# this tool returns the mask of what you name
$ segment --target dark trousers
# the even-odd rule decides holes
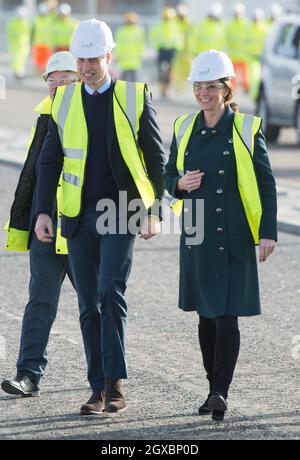
[[[135,235],[127,234],[111,234],[99,235],[96,230],[96,221],[100,214],[93,207],[84,209],[78,227],[74,236],[68,240],[69,259],[75,281],[78,298],[80,314],[80,321],[88,369],[88,379],[93,391],[103,391],[106,378],[118,379],[127,378],[127,373],[125,357],[125,339],[127,315],[127,307],[124,295],[126,288],[126,284],[132,265],[132,257]]]
[[[59,255],[55,253],[55,243],[48,244],[40,242],[34,235],[30,249],[30,271],[31,275],[29,287],[29,301],[26,306],[23,317],[19,355],[17,363],[17,375],[20,376],[27,374],[37,385],[46,370],[47,362],[47,345],[51,328],[56,316],[61,287],[66,274],[72,279],[70,272],[67,255]]]
[[[216,392],[220,393],[227,399],[230,384],[232,380],[239,352],[240,342],[240,334],[238,324],[238,318],[231,316],[225,316],[212,319],[201,316],[198,328],[199,342],[203,360],[204,367],[206,371],[209,384],[209,392],[212,393]]]

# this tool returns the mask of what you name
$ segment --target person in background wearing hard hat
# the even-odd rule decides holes
[[[195,97],[201,112],[181,116],[175,122],[170,156],[166,167],[165,184],[170,194],[178,200],[173,205],[174,211],[180,216],[182,209],[182,231],[180,249],[180,278],[179,307],[186,311],[196,311],[199,316],[199,341],[209,386],[209,395],[199,409],[199,415],[212,414],[213,420],[222,420],[227,409],[227,398],[239,352],[240,340],[238,316],[260,315],[260,303],[255,245],[259,245],[259,261],[264,262],[273,251],[277,240],[276,219],[276,188],[267,153],[265,139],[261,131],[261,118],[238,113],[236,104],[232,102],[232,80],[235,76],[233,65],[226,53],[212,49],[199,54],[193,62],[189,79],[192,83]],[[203,222],[202,242],[192,236]],[[203,202],[205,206],[202,214],[197,211]]]
[[[28,153],[19,179],[10,213],[10,220],[6,227],[7,233],[6,251],[30,251],[30,269],[31,275],[29,289],[30,298],[24,312],[19,354],[17,365],[17,374],[15,378],[7,379],[2,382],[2,388],[6,393],[24,396],[39,396],[39,383],[47,367],[47,345],[51,328],[56,316],[61,286],[67,273],[73,285],[68,261],[66,240],[61,236],[59,218],[57,224],[57,217],[60,213],[60,186],[57,190],[57,206],[50,211],[54,217],[56,232],[56,240],[49,245],[44,245],[34,235],[33,228],[34,224],[33,219],[34,209],[37,165],[42,145],[47,133],[48,124],[50,117],[52,100],[57,86],[65,85],[78,80],[76,62],[71,53],[65,52],[53,54],[47,64],[44,78],[47,84],[49,95],[35,108],[35,112],[39,114],[36,125],[33,129],[29,144]]]
[[[8,50],[11,58],[11,62],[12,68],[14,72],[15,77],[19,79],[25,75],[25,69],[27,61],[30,51],[30,33],[31,29],[30,22],[28,18],[29,11],[27,7],[23,6],[17,8],[15,13],[15,17],[9,20],[6,26],[6,34],[8,45]]]
[[[264,19],[264,12],[262,8],[257,8],[254,12],[252,19],[249,25],[249,32],[247,48],[247,54],[249,57],[248,66],[249,64],[249,71],[250,79],[249,77],[250,87],[250,94],[255,102],[258,96],[258,95],[261,78],[261,59],[264,47],[265,40],[267,32],[267,25]]]
[[[63,3],[58,6],[58,12],[57,17],[53,20],[52,25],[51,33],[52,37],[52,46],[55,52],[64,51],[68,51],[73,33],[78,25],[78,21],[70,16],[72,11],[70,4]]]
[[[128,12],[125,16],[125,24],[116,31],[116,56],[118,63],[118,65],[122,72],[121,78],[124,80],[135,82],[137,81],[137,72],[141,67],[143,59],[145,46],[145,36],[144,31],[138,24],[138,15],[134,12]]]
[[[269,27],[273,24],[273,22],[277,20],[283,13],[283,11],[281,5],[277,3],[273,3],[271,9],[271,13],[268,19],[267,18],[267,23]]]
[[[158,60],[159,80],[161,88],[161,96],[164,98],[168,97],[171,83],[171,74],[172,66],[176,51],[180,50],[183,44],[183,39],[182,34],[178,26],[178,22],[176,20],[176,10],[167,6],[162,13],[162,21],[152,27],[150,31],[150,40],[153,46],[158,51],[157,62]]]
[[[200,52],[205,51],[213,47],[213,46],[219,49],[225,48],[225,27],[224,22],[222,18],[223,10],[223,4],[219,3],[213,3],[206,17],[201,21],[193,27],[189,40],[189,46],[190,52],[193,58],[199,54]]]
[[[111,80],[109,72],[109,65],[114,44],[112,33],[106,22],[93,19],[81,22],[75,32],[69,49],[77,59],[78,73],[83,83],[57,89],[53,104],[48,134],[43,146],[39,168],[36,213],[37,218],[35,230],[39,240],[47,244],[52,241],[53,231],[51,217],[51,205],[62,169],[62,235],[67,238],[70,264],[74,273],[76,288],[78,294],[81,326],[88,368],[88,379],[93,393],[88,402],[81,407],[81,414],[88,415],[123,411],[127,408],[122,382],[127,376],[125,353],[125,341],[127,317],[127,307],[124,295],[132,263],[132,256],[135,234],[126,218],[122,218],[133,203],[144,211],[141,217],[140,237],[146,240],[155,235],[159,221],[159,209],[153,209],[152,204],[163,195],[164,151],[150,95],[145,84]],[[113,228],[104,224],[107,207],[113,208]]]
[[[46,3],[40,3],[37,8],[38,13],[33,23],[32,38],[32,58],[34,66],[38,74],[41,74],[44,70],[49,59],[52,53],[52,37],[51,33],[52,25],[52,20],[49,14],[49,9]]]
[[[189,7],[185,4],[179,4],[176,8],[176,19],[178,28],[182,37],[182,45],[181,49],[177,51],[174,60],[173,66],[174,84],[176,91],[181,91],[185,89],[187,83],[187,79],[191,63],[191,59],[189,53],[189,37],[191,28],[191,24],[188,16],[189,12]]]
[[[227,51],[233,62],[235,72],[238,77],[237,81],[239,81],[244,91],[248,92],[250,87],[249,76],[247,46],[249,37],[249,24],[246,15],[246,9],[244,3],[236,3],[234,9],[234,17],[226,23],[225,31],[227,47]]]

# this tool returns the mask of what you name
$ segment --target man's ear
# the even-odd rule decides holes
[[[112,55],[111,52],[107,52],[106,57],[107,64],[109,64],[110,63],[112,59]]]

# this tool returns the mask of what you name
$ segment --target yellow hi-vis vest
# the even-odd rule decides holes
[[[239,113],[235,113],[234,117],[233,132],[233,144],[236,161],[238,186],[239,191],[247,219],[255,244],[259,244],[259,229],[262,212],[261,200],[255,172],[253,164],[254,142],[254,137],[259,130],[261,125],[261,118]],[[193,128],[194,124],[199,112],[193,114],[183,115],[176,120],[174,128],[177,145],[177,169],[180,176],[184,176],[184,163],[185,153]],[[177,216],[181,215],[183,200],[176,200],[171,206]]]
[[[64,154],[64,161],[62,175],[62,203],[61,210],[62,214],[70,218],[78,216],[81,210],[82,191],[85,177],[85,168],[88,145],[88,134],[82,99],[81,87],[82,83],[76,83],[65,86],[58,87],[52,108],[52,116],[57,125]],[[144,92],[147,88],[145,84],[121,81],[117,81],[114,88],[113,97],[113,111],[117,137],[121,153],[147,210],[152,205],[155,199],[155,193],[144,166],[143,155],[138,145],[137,136],[139,129],[139,123],[144,107]]]
[[[5,226],[5,230],[8,232],[7,239],[5,246],[5,251],[24,252],[28,251],[29,230],[20,230],[16,228],[10,227],[9,220]],[[68,254],[67,245],[67,240],[61,236],[61,219],[60,215],[61,195],[61,177],[59,183],[57,190],[57,221],[56,244],[56,253],[61,254]],[[52,102],[51,98],[47,96],[35,107],[34,111],[40,115],[50,115]],[[27,156],[32,143],[36,132],[36,128],[34,126],[32,129],[30,138],[27,147]]]

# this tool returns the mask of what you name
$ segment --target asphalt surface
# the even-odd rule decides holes
[[[299,315],[300,241],[298,236],[280,233],[278,247],[270,259],[259,266],[263,315],[259,317],[240,319],[241,339],[241,351],[228,401],[229,410],[223,423],[213,422],[209,417],[199,417],[196,411],[207,395],[207,386],[197,341],[197,313],[184,313],[177,308],[178,279],[178,235],[160,235],[147,242],[136,240],[133,269],[128,284],[127,297],[129,308],[127,351],[129,378],[125,385],[129,410],[114,417],[102,416],[84,417],[79,415],[80,406],[89,398],[90,392],[86,377],[86,366],[78,319],[78,311],[76,295],[68,280],[64,282],[58,313],[49,342],[49,366],[41,385],[41,396],[37,398],[22,398],[0,393],[0,439],[57,439],[124,440],[281,439],[300,439],[299,389],[300,347]],[[15,365],[18,353],[22,315],[28,298],[29,267],[27,254],[17,254],[0,252],[0,380],[15,375]],[[23,151],[25,139],[33,120],[32,108],[42,97],[41,87],[17,89],[9,83],[8,98],[1,102],[0,123],[0,146],[19,158]],[[295,146],[294,133],[285,129],[278,147],[271,149],[271,161],[286,180],[298,184],[299,153]],[[8,215],[20,169],[1,163],[0,168],[0,224],[2,229]],[[170,142],[173,120],[181,113],[192,109],[181,100],[159,105],[158,113],[166,145]],[[5,234],[1,230],[0,243],[3,249]],[[287,162],[285,154],[290,155],[291,163]]]

